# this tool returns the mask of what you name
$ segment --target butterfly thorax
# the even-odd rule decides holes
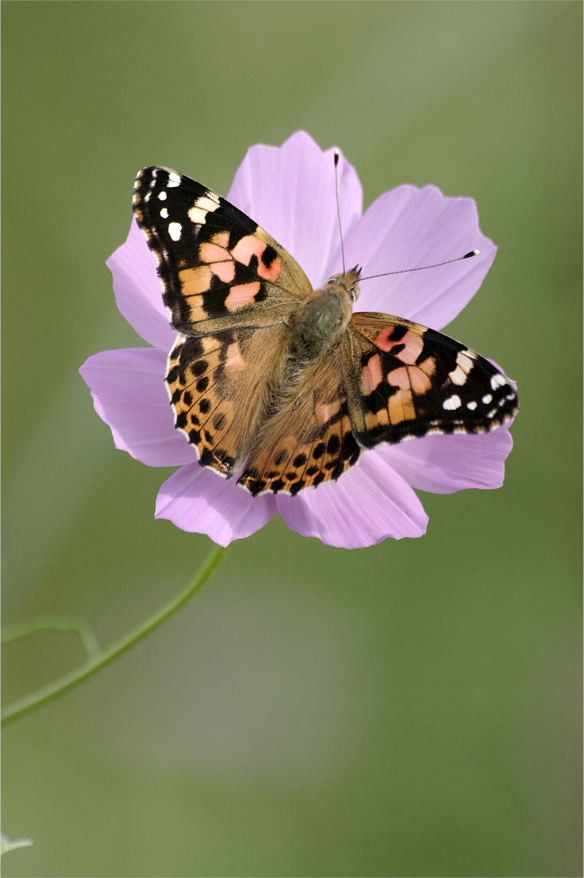
[[[289,355],[301,363],[314,361],[318,359],[337,343],[348,327],[352,314],[352,305],[360,293],[356,283],[358,276],[357,270],[341,275],[331,277],[323,288],[314,291],[304,299],[300,306],[289,319],[288,323],[290,328]]]

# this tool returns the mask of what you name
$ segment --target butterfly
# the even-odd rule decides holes
[[[331,277],[322,289],[314,290],[300,266],[278,242],[234,205],[190,178],[163,167],[148,167],[139,172],[135,182],[133,204],[135,216],[156,258],[164,302],[177,337],[168,357],[166,384],[177,427],[196,450],[200,464],[227,478],[237,475],[237,482],[253,495],[281,492],[290,495],[338,478],[355,465],[364,450],[432,434],[483,433],[499,427],[517,413],[517,394],[502,371],[464,345],[418,323],[381,313],[352,312],[359,295],[359,267]]]

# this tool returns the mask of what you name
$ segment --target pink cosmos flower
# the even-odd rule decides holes
[[[166,518],[185,531],[205,533],[222,546],[256,532],[278,512],[291,529],[331,545],[349,548],[366,547],[390,538],[423,536],[428,519],[413,488],[444,494],[468,488],[497,488],[503,483],[505,460],[513,445],[507,426],[482,435],[435,435],[365,451],[357,464],[337,482],[324,484],[295,496],[264,495],[254,498],[233,480],[226,480],[198,464],[195,450],[176,429],[165,385],[166,359],[176,337],[164,308],[155,259],[134,220],[127,240],[108,260],[119,311],[151,347],[100,352],[88,359],[80,371],[91,391],[97,413],[111,428],[116,446],[147,465],[181,467],[161,486],[156,505],[156,518]],[[475,258],[423,272],[396,275],[363,282],[356,310],[391,313],[439,329],[451,322],[477,291],[495,256],[496,247],[480,233],[474,200],[466,198],[445,198],[437,188],[403,185],[379,197],[362,215],[362,189],[354,169],[342,156],[339,162],[339,195],[347,265],[362,264],[366,276],[441,262],[477,249],[481,254]],[[337,216],[332,150],[323,152],[305,132],[297,132],[280,148],[258,145],[250,149],[238,171],[227,198],[277,239],[302,266],[315,289],[323,286],[331,275],[342,270]]]

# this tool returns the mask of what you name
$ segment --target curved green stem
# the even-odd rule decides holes
[[[158,627],[189,601],[206,583],[224,556],[226,549],[216,545],[196,576],[180,594],[160,610],[100,655],[90,659],[80,667],[7,707],[2,713],[2,725],[7,724],[58,698],[103,668],[124,653]]]
[[[6,626],[1,633],[1,644],[9,643],[43,630],[73,631],[78,637],[88,659],[96,657],[100,652],[100,648],[92,628],[83,620],[72,617],[40,616],[27,621]]]

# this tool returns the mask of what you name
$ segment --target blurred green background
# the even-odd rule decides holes
[[[367,203],[397,183],[437,184],[446,195],[475,197],[483,231],[499,245],[499,255],[479,294],[449,331],[498,362],[518,381],[522,405],[503,489],[421,497],[431,518],[427,536],[348,553],[290,533],[279,519],[235,547],[200,597],[131,653],[66,697],[9,727],[4,735],[4,833],[34,838],[34,846],[6,855],[6,876],[572,876],[580,872],[580,588],[581,4],[577,2],[49,2],[3,2],[4,371],[4,622],[43,613],[80,614],[107,645],[169,599],[189,580],[212,544],[152,518],[157,488],[170,472],[147,468],[116,449],[76,370],[92,352],[142,344],[116,310],[105,259],[127,237],[134,173],[151,162],[175,167],[225,194],[249,145],[281,142],[303,127],[325,148],[338,143],[361,177]],[[9,701],[52,679],[82,660],[73,634],[45,632],[4,648],[4,696]]]

